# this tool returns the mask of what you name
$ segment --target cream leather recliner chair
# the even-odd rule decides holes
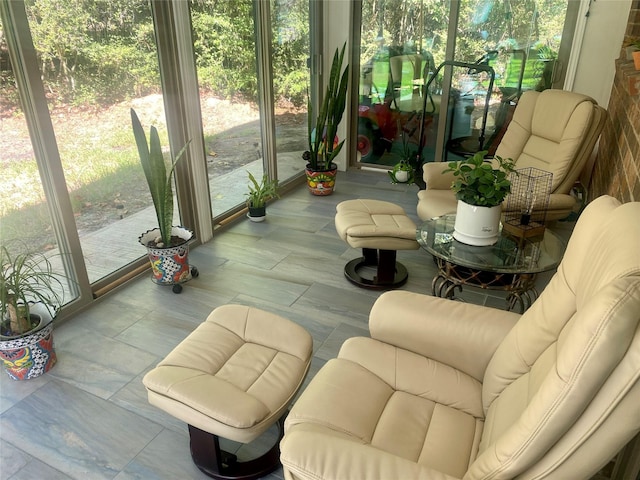
[[[532,167],[553,173],[551,195],[546,220],[550,221],[565,218],[573,211],[575,200],[570,191],[588,162],[606,120],[606,110],[598,106],[594,100],[584,95],[562,90],[546,90],[542,92],[528,91],[521,96],[510,124],[496,151],[495,155],[516,160],[516,169]],[[434,162],[423,165],[423,177],[427,188],[418,192],[417,214],[423,221],[456,211],[457,201],[451,189],[453,174],[441,174],[448,164],[441,162]]]
[[[337,359],[330,360],[316,375],[292,409],[286,421],[280,454],[286,479],[419,479],[448,480],[531,479],[586,480],[607,463],[640,429],[640,202],[623,204],[610,197],[602,197],[589,204],[578,221],[559,269],[537,301],[523,315],[404,291],[385,292],[372,307],[369,323],[371,338],[353,337],[344,343]]]

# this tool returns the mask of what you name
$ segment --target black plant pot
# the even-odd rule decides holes
[[[249,207],[249,209],[248,216],[251,221],[256,222],[261,222],[265,220],[266,214],[266,206],[261,206],[263,207]]]

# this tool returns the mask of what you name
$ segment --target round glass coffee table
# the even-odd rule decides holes
[[[455,215],[447,215],[428,220],[417,228],[417,242],[432,255],[439,270],[432,283],[432,295],[453,299],[457,290],[461,293],[463,284],[486,289],[507,291],[507,310],[512,310],[517,306],[522,313],[538,298],[538,292],[535,287],[535,280],[538,273],[554,269],[559,264],[564,252],[565,245],[558,235],[546,228],[540,236],[522,239],[515,237],[502,230],[497,243],[491,246],[473,246],[462,243],[453,238]]]

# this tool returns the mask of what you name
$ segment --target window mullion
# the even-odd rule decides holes
[[[258,81],[258,98],[261,121],[261,134],[264,171],[269,173],[270,178],[277,178],[277,159],[275,137],[275,118],[274,105],[271,45],[272,41],[271,34],[270,2],[254,0],[254,5],[256,32],[256,41]]]
[[[176,168],[176,190],[182,223],[195,231],[196,238],[203,243],[211,239],[213,234],[212,214],[209,196],[209,188],[199,95],[192,41],[189,8],[189,2],[152,1],[151,5],[154,21],[161,78],[167,123],[168,134],[172,152],[176,154],[188,140],[192,142]]]

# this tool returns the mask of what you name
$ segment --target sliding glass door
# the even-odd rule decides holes
[[[572,40],[562,33],[572,30],[565,25],[568,11],[576,6],[566,0],[545,1],[471,0],[444,2],[433,0],[363,0],[361,8],[361,28],[358,127],[358,148],[360,163],[390,167],[406,156],[423,161],[456,158],[483,149],[494,149],[522,91],[529,89],[542,90],[557,85],[562,75],[561,43]]]
[[[516,1],[462,0],[460,4],[454,55],[453,59],[465,65],[451,65],[447,105],[447,117],[443,147],[443,160],[458,159],[482,150],[494,153],[507,127],[522,91],[550,89],[559,75],[558,58],[568,4],[567,0],[540,2],[534,0]],[[446,72],[441,71],[441,78],[446,78]]]

